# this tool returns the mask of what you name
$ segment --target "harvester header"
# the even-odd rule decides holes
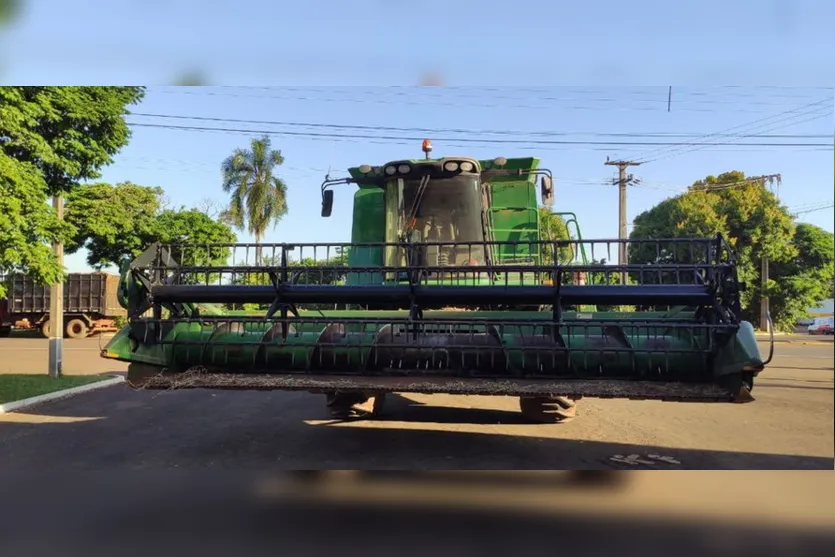
[[[751,324],[740,320],[739,292],[734,252],[722,237],[625,240],[583,239],[573,214],[574,235],[552,239],[541,221],[541,207],[554,203],[552,174],[534,158],[480,160],[466,156],[437,159],[399,160],[350,168],[349,177],[322,183],[323,217],[331,215],[334,184],[355,184],[351,242],[310,244],[154,245],[124,269],[120,298],[128,310],[129,324],[112,339],[102,355],[131,362],[128,381],[137,386],[307,390],[326,393],[330,410],[341,415],[373,400],[372,414],[385,392],[518,395],[523,414],[535,420],[557,422],[571,419],[582,396],[694,401],[750,402],[754,378],[764,367]],[[640,263],[604,265],[622,244]]]

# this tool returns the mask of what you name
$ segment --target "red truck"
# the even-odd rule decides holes
[[[98,332],[118,330],[116,318],[126,316],[126,310],[119,304],[117,296],[119,276],[101,272],[69,274],[64,285],[64,336],[70,338],[82,338]],[[38,284],[25,275],[13,275],[5,278],[7,299],[0,299],[0,337],[8,336],[12,329],[39,329],[43,336],[48,337],[50,329],[49,315],[50,305],[50,287]]]

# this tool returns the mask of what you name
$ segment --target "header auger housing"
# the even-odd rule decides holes
[[[690,401],[750,402],[753,379],[764,366],[750,322],[739,321],[739,285],[732,251],[721,237],[636,240],[584,240],[579,237],[561,240],[543,237],[532,177],[542,174],[541,197],[554,199],[549,172],[536,170],[534,158],[492,162],[460,158],[423,161],[398,161],[381,167],[352,169],[351,182],[360,184],[354,202],[354,226],[351,243],[184,246],[153,245],[123,271],[121,297],[130,321],[109,343],[102,356],[130,362],[129,379],[132,385],[156,388],[218,388],[303,390],[327,393],[330,409],[341,416],[353,410],[378,411],[384,392],[409,392],[506,395],[519,396],[522,412],[533,419],[555,422],[573,418],[576,400],[585,396]],[[621,245],[643,264],[603,265]],[[323,213],[330,213],[333,197],[323,193]],[[501,162],[510,170],[488,174]]]

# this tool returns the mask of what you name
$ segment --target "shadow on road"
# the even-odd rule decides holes
[[[532,425],[522,417],[519,411],[471,407],[436,406],[427,404],[397,393],[393,393],[386,396],[385,414],[380,417],[379,422],[391,421],[417,423],[462,424],[483,425],[487,424],[502,425]]]
[[[402,496],[390,496],[387,503],[309,496],[263,496],[251,477],[231,474],[152,476],[142,475],[75,478],[73,482],[6,482],[2,492],[19,504],[0,510],[0,536],[6,554],[44,557],[53,555],[128,556],[153,554],[162,557],[194,554],[209,557],[224,555],[285,555],[367,557],[398,555],[448,557],[554,554],[608,556],[619,553],[645,556],[680,556],[751,557],[825,555],[835,542],[833,527],[819,520],[816,526],[780,521],[778,517],[755,521],[742,516],[690,517],[672,516],[662,507],[647,511],[640,492],[631,494],[642,511],[622,505],[620,512],[592,507],[578,513],[583,499],[572,498],[544,513],[523,505],[506,505],[503,497],[486,485],[487,501],[462,505],[439,502],[419,504]],[[711,498],[720,506],[734,495],[715,492]],[[602,493],[604,498],[616,499],[618,495]],[[780,515],[780,508],[765,515]],[[548,492],[558,499],[559,491]]]
[[[120,385],[0,418],[0,470],[50,471],[59,464],[61,469],[102,470],[229,469],[233,470],[342,469],[485,470],[578,469],[833,469],[833,457],[686,449],[584,440],[582,430],[570,439],[575,424],[587,428],[579,421],[561,425],[522,425],[514,414],[496,411],[413,405],[401,399],[389,420],[328,424],[320,396],[303,393],[268,393],[209,391],[131,391]]]

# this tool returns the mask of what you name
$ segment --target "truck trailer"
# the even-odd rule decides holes
[[[118,330],[117,317],[126,317],[127,311],[120,305],[117,295],[120,277],[117,275],[100,272],[91,273],[70,273],[64,283],[64,322],[62,326],[66,338],[83,338],[95,333]],[[44,337],[49,337],[51,324],[49,320],[50,302],[50,287],[39,284],[24,274],[13,274],[4,279],[7,290],[7,298],[0,301],[2,308],[0,312],[0,323],[0,336],[8,336],[12,328],[25,330],[38,329]]]

